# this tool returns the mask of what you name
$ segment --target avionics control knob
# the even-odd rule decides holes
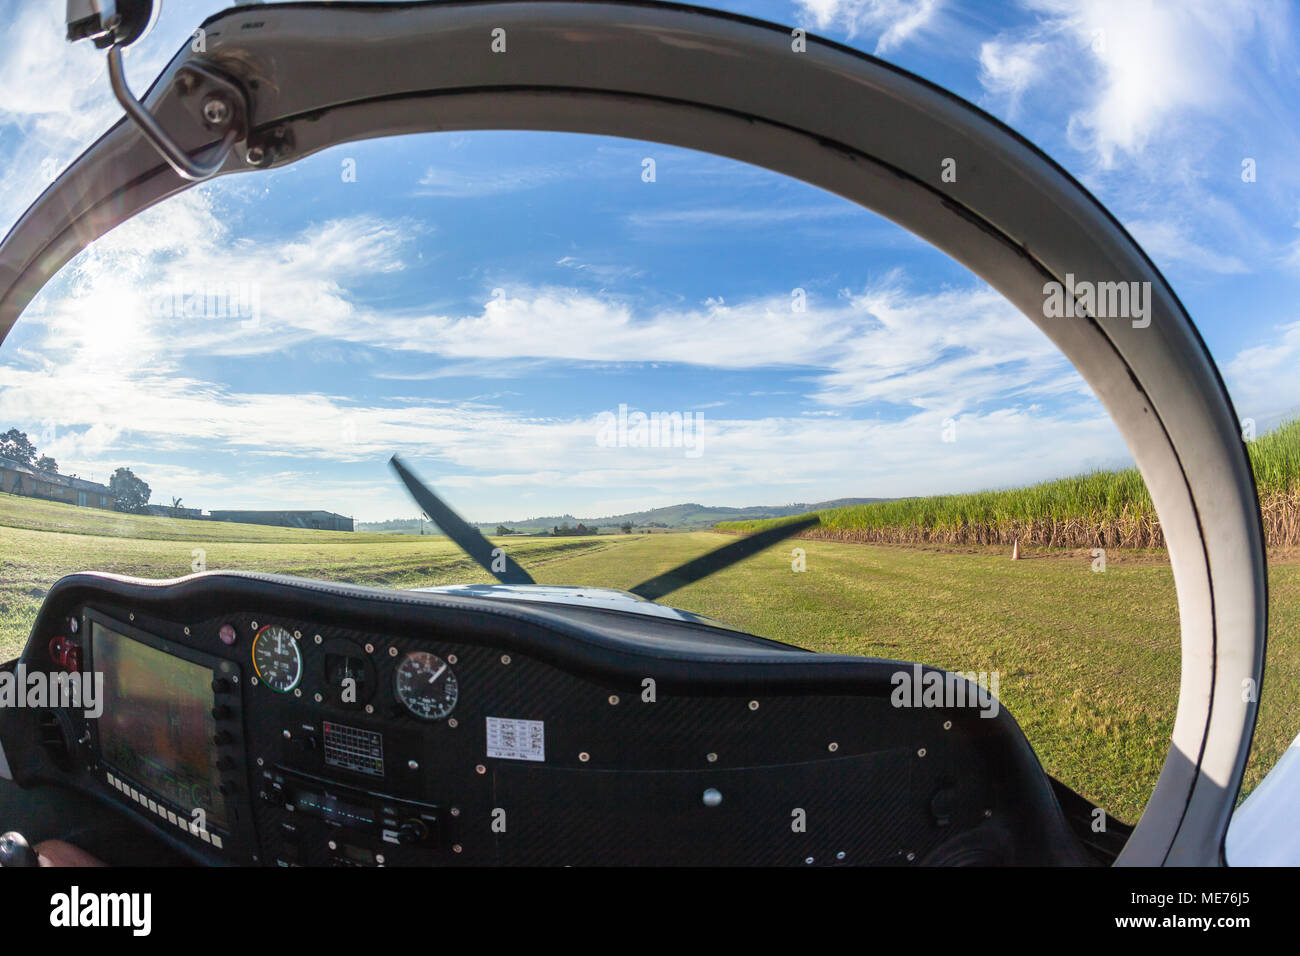
[[[19,867],[39,867],[39,856],[22,835],[14,830],[0,836],[0,868]]]
[[[211,688],[215,694],[227,694],[231,692],[233,687],[232,683],[227,679],[223,677],[215,677],[211,683]]]
[[[221,771],[228,771],[234,768],[235,764],[235,760],[230,755],[222,755],[216,762],[217,769]]]
[[[397,835],[399,844],[409,845],[421,842],[428,836],[428,828],[424,821],[417,819],[409,819],[399,826]]]
[[[213,735],[213,744],[219,747],[227,746],[233,743],[235,738],[232,733],[226,730],[219,730]]]
[[[214,720],[220,721],[229,719],[233,714],[232,709],[226,705],[220,704],[213,707],[211,713]]]

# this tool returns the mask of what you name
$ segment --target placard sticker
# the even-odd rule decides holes
[[[533,761],[545,761],[544,741],[544,721],[502,718],[487,716],[486,720],[487,730],[487,757]]]

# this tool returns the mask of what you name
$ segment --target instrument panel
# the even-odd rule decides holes
[[[22,749],[14,713],[0,714],[0,730],[17,778],[55,779],[79,786],[138,816],[187,855],[206,863],[284,866],[365,866],[633,864],[908,865],[926,862],[1051,862],[1075,844],[1032,752],[1005,710],[991,721],[973,711],[899,708],[889,697],[898,663],[814,654],[704,624],[476,598],[379,591],[260,576],[209,574],[160,584],[78,574],[51,591],[23,658],[31,666],[60,638],[80,647],[82,667],[104,678],[103,713],[58,712],[68,759],[56,760],[47,734],[28,728],[43,745]]]

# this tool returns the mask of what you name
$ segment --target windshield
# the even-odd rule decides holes
[[[753,166],[651,143],[563,134],[481,132],[414,136],[339,146],[273,172],[216,179],[140,215],[81,253],[32,303],[0,355],[0,531],[6,539],[0,638],[7,658],[18,651],[46,591],[64,573],[99,570],[157,578],[240,568],[398,589],[492,583],[502,577],[445,534],[449,523],[392,471],[393,455],[449,510],[486,538],[492,555],[538,584],[628,590],[746,631],[814,650],[922,662],[974,675],[1017,717],[1047,770],[1125,821],[1135,822],[1158,774],[1174,717],[1180,660],[1174,585],[1151,500],[1118,433],[1086,384],[1035,325],[972,274],[896,226],[835,196]],[[1249,426],[1281,516],[1293,479],[1297,430],[1272,411]],[[700,579],[643,587],[711,551],[812,514],[819,523]]]

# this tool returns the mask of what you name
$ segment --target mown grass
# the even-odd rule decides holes
[[[1021,725],[1046,770],[1123,820],[1135,823],[1153,789],[1169,743],[1178,697],[1180,654],[1178,613],[1171,568],[1157,556],[1119,552],[1109,555],[1105,573],[1094,573],[1088,551],[1011,562],[1002,554],[814,541],[799,541],[806,552],[807,572],[793,573],[789,547],[778,547],[668,597],[664,603],[712,616],[754,633],[821,651],[921,662],[954,670],[1000,672],[999,698]],[[1245,786],[1253,789],[1300,729],[1300,563],[1274,564],[1270,570],[1270,640],[1260,716]],[[706,533],[647,536],[614,551],[569,556],[538,573],[539,582],[629,587],[726,540]]]
[[[326,540],[376,542],[388,540],[386,535],[335,532],[130,514],[79,507],[66,503],[0,493],[0,526],[77,534],[151,540],[295,543]]]
[[[74,571],[95,570],[155,579],[190,575],[199,559],[206,570],[253,570],[388,587],[407,587],[491,581],[491,576],[465,557],[448,539],[440,536],[370,535],[137,516],[116,516],[66,504],[0,494],[0,661],[19,653],[46,592],[57,579]],[[541,567],[560,555],[615,547],[629,540],[628,535],[573,538],[510,538],[508,544],[512,554],[529,567]]]
[[[807,571],[793,572],[789,547],[778,547],[670,596],[665,602],[711,616],[756,633],[816,650],[922,662],[961,671],[999,671],[999,698],[1021,724],[1047,770],[1122,819],[1135,822],[1157,778],[1175,715],[1180,654],[1177,608],[1171,570],[1160,556],[1113,551],[1104,573],[1093,573],[1087,551],[1013,562],[993,552],[805,541]],[[59,504],[73,515],[33,511],[27,527],[7,496],[0,495],[0,661],[20,651],[45,592],[63,574],[94,569],[161,579],[190,573],[193,548],[204,548],[208,568],[269,571],[392,587],[487,581],[489,577],[440,537],[363,535],[187,522],[199,530],[256,538],[269,533],[287,541],[149,537],[169,531],[149,524],[170,519],[133,518],[132,536],[66,531],[86,511]],[[570,539],[514,538],[501,540],[540,583],[630,587],[730,539],[721,535],[699,532]],[[1268,668],[1247,786],[1255,785],[1300,728],[1300,565],[1276,563],[1270,568],[1271,626]],[[41,530],[52,521],[64,530]]]
[[[803,537],[875,543],[1011,545],[1076,548],[1163,548],[1165,543],[1150,495],[1137,468],[1086,473],[1020,488],[911,498],[820,511],[821,524]],[[1300,546],[1300,423],[1298,419],[1246,445],[1256,476],[1268,545],[1272,549]],[[753,532],[797,519],[780,518],[718,523],[717,530]]]

